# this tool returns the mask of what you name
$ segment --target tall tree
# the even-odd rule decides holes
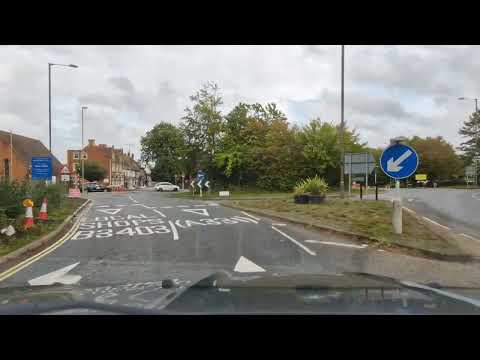
[[[462,127],[459,131],[459,134],[466,138],[465,142],[461,143],[460,150],[464,151],[467,162],[471,161],[475,156],[480,156],[480,111],[477,111],[470,116],[468,120],[465,121]]]
[[[104,179],[106,175],[106,171],[101,166],[98,162],[92,161],[88,161],[88,160],[84,162],[84,178],[89,181],[99,181]],[[79,163],[76,167],[76,172],[81,175],[82,174],[81,170],[81,166]]]
[[[141,143],[142,161],[154,164],[152,171],[152,179],[156,181],[161,180],[167,181],[172,181],[175,174],[189,171],[184,167],[185,147],[184,139],[181,131],[171,123],[161,122],[157,124],[141,138]]]

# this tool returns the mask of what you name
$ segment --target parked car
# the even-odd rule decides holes
[[[174,185],[168,182],[160,182],[155,185],[155,190],[158,191],[177,191],[179,190],[179,186]]]
[[[106,188],[103,186],[96,183],[86,183],[85,186],[85,190],[88,192],[102,192],[106,191]]]

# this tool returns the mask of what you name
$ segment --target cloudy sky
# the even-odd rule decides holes
[[[81,147],[81,106],[88,106],[85,122],[85,139],[94,138],[98,142],[128,149],[129,143],[136,158],[140,155],[139,138],[158,121],[178,123],[191,96],[206,80],[218,83],[224,100],[223,111],[227,112],[238,102],[276,102],[293,124],[305,125],[312,117],[320,117],[323,121],[340,122],[340,46],[50,46],[0,46],[0,129],[39,139],[48,147],[48,62],[77,64],[79,68],[54,67],[52,73],[52,145],[54,154],[62,161],[66,161],[66,149]],[[458,96],[480,97],[479,64],[480,46],[347,46],[345,53],[345,118],[347,125],[358,129],[362,139],[372,146],[384,146],[392,136],[442,136],[455,145],[462,141],[457,132],[463,121],[474,109],[474,101],[457,101]]]

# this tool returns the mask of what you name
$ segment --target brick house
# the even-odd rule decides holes
[[[32,157],[43,156],[52,156],[52,175],[56,176],[57,182],[60,181],[60,173],[62,165],[58,159],[50,153],[40,140],[27,137],[0,130],[0,178],[6,177],[10,177],[14,180],[21,180],[31,177],[31,161]],[[13,149],[13,161],[12,174],[10,174],[11,156],[11,146]]]
[[[87,161],[97,162],[106,172],[106,177],[103,182],[116,186],[121,185],[126,187],[139,186],[140,167],[134,159],[133,154],[125,154],[122,149],[116,149],[112,146],[110,147],[105,144],[96,144],[94,139],[88,139],[88,145],[84,147],[84,160]],[[76,164],[81,165],[81,149],[76,150],[67,150],[67,157],[68,167],[72,173],[75,169]]]

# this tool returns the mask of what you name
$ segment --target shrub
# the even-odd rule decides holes
[[[295,187],[295,194],[302,194],[307,193],[313,195],[323,195],[328,191],[328,186],[325,180],[321,178],[316,175],[316,176],[312,178],[308,178],[305,180],[299,182]]]

